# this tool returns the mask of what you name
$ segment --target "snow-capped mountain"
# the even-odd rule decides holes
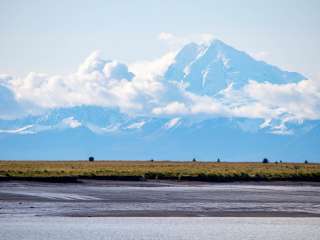
[[[0,119],[0,159],[85,159],[92,154],[98,159],[159,159],[188,160],[194,157],[205,160],[214,160],[219,157],[223,160],[234,161],[258,161],[265,156],[272,160],[293,161],[316,161],[320,153],[318,146],[320,138],[320,121],[314,120],[288,121],[293,117],[282,109],[275,109],[283,118],[266,119],[252,115],[245,117],[243,112],[232,115],[228,112],[224,115],[196,114],[197,110],[191,109],[191,115],[185,114],[181,102],[168,106],[180,106],[169,110],[170,114],[159,115],[154,112],[125,112],[118,107],[83,104],[70,106],[47,108],[39,114],[23,116],[17,115],[15,119],[6,118]],[[190,43],[183,47],[176,55],[174,59],[161,76],[157,76],[156,84],[164,84],[167,88],[179,84],[183,85],[183,96],[191,96],[207,103],[211,97],[232,86],[232,89],[239,90],[253,80],[258,83],[282,84],[297,83],[307,78],[298,73],[285,71],[261,61],[256,60],[247,54],[237,50],[218,40],[214,40],[209,44]],[[136,77],[135,73],[130,72],[125,64],[88,58],[77,74],[91,74],[89,79],[98,78],[98,88],[104,84],[104,76],[108,77],[111,88],[115,85],[114,79],[118,79],[121,84],[132,83]],[[8,87],[0,85],[0,99],[6,102],[0,102],[0,107],[5,108],[9,115],[15,96],[10,92]],[[144,96],[147,100],[146,104],[154,105],[161,101],[160,97],[150,99]],[[120,87],[110,94],[119,97]],[[138,82],[134,89],[141,87],[144,83]],[[12,108],[19,112],[20,105]],[[136,95],[129,88],[129,95]],[[170,91],[181,91],[173,87]],[[121,85],[124,89],[127,85]]]
[[[4,131],[0,134],[1,150],[1,159],[86,159],[89,155],[93,155],[98,159],[144,159],[190,160],[194,157],[200,160],[215,160],[219,158],[225,161],[259,161],[265,157],[275,161],[302,161],[306,159],[313,161],[318,160],[319,150],[318,146],[319,142],[320,126],[318,121],[308,121],[301,125],[292,126],[296,133],[292,135],[272,135],[268,129],[261,129],[262,120],[237,119],[218,118],[196,121],[189,118],[160,118],[119,116],[117,112],[109,112],[102,108],[84,106],[79,108],[58,110],[44,117],[36,118],[27,123],[19,122],[9,124],[11,130]],[[92,120],[78,113],[88,112],[95,117]]]
[[[214,94],[232,84],[235,88],[239,88],[247,84],[249,80],[254,80],[258,82],[269,82],[275,84],[294,83],[307,78],[298,73],[285,71],[261,61],[256,60],[244,52],[239,51],[226,44],[219,40],[215,40],[207,44],[201,44],[191,43],[185,46],[175,57],[175,63],[169,67],[165,75],[166,80],[180,81],[188,85],[188,90],[195,93],[204,94]]]

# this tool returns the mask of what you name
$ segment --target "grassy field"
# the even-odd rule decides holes
[[[41,179],[49,178],[61,179],[70,177],[77,178],[86,178],[130,180],[161,179],[186,180],[211,181],[254,181],[265,180],[269,181],[274,180],[309,181],[320,181],[320,164],[286,163],[269,163],[265,164],[261,163],[224,163],[192,162],[144,161],[96,161],[92,162],[84,161],[0,161],[0,179],[4,180],[9,179]]]

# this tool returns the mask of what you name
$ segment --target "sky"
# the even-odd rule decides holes
[[[223,1],[207,0],[190,1],[186,0],[171,1],[167,0],[158,1],[138,0],[133,1],[99,0],[84,1],[78,0],[61,1],[9,0],[0,0],[0,74],[8,74],[21,77],[25,76],[30,72],[37,72],[51,74],[65,74],[75,71],[87,56],[95,50],[100,50],[105,59],[116,59],[127,63],[142,60],[157,59],[173,47],[158,38],[160,32],[167,32],[183,38],[191,38],[196,35],[207,33],[235,47],[270,63],[288,70],[299,72],[310,78],[319,77],[320,33],[320,1],[316,0],[259,0],[227,0]]]

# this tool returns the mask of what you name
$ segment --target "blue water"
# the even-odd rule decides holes
[[[161,239],[170,240],[172,239],[177,240],[181,239],[186,240],[208,239],[229,240],[235,239],[258,240],[289,240],[294,239],[305,240],[316,240],[320,239],[320,218],[239,218],[235,217],[221,218],[124,218],[120,217],[116,218],[85,218],[51,217],[0,217],[0,239],[3,240],[76,240],[98,240],[102,239],[125,240],[156,240]]]

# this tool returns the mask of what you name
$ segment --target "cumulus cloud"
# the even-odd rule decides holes
[[[175,55],[176,57],[176,52],[170,52],[157,59],[149,61],[143,61],[135,62],[131,64],[129,64],[129,71],[134,72],[137,80],[155,80],[159,81],[162,77],[165,72],[168,68],[174,61]]]
[[[14,91],[10,86],[10,82],[13,78],[6,75],[0,75],[0,119],[10,120],[22,117],[26,115],[33,115],[38,114],[43,112],[43,109],[40,108],[36,106],[31,102],[25,101],[19,101]]]
[[[25,77],[15,77],[4,75],[0,76],[1,95],[2,101],[0,102],[3,106],[0,112],[0,118],[4,119],[8,116],[19,117],[11,112],[23,113],[20,107],[23,103],[32,103],[36,109],[52,109],[62,107],[70,107],[84,105],[88,105],[119,108],[122,112],[131,113],[144,112],[149,106],[158,102],[161,96],[166,90],[166,85],[162,80],[163,75],[167,68],[174,61],[175,53],[171,52],[156,60],[136,62],[128,65],[115,61],[103,60],[98,52],[96,51],[89,55],[74,73],[63,75],[51,75],[31,72]]]
[[[1,86],[0,84],[0,118],[3,119],[8,119],[16,117],[20,116],[19,115],[19,110],[21,110],[21,108],[17,101],[16,100],[14,95],[10,89],[4,86]]]
[[[182,115],[187,114],[189,113],[189,109],[186,107],[184,103],[175,101],[175,102],[168,103],[166,106],[162,107],[155,107],[152,111],[154,114],[159,115]]]
[[[249,84],[244,87],[243,92],[247,96],[255,102],[260,104],[266,108],[273,109],[278,111],[278,115],[282,113],[287,115],[286,118],[290,119],[290,118],[298,120],[300,119],[302,120],[306,119],[313,120],[320,118],[320,85],[319,81],[313,80],[304,80],[297,83],[281,84],[283,85],[272,84],[267,82],[263,83],[259,83],[254,81],[250,81]]]
[[[97,52],[93,52],[84,62],[75,73],[67,75],[56,75],[52,76],[40,73],[30,73],[24,78],[12,78],[7,81],[9,88],[15,93],[15,98],[19,101],[30,101],[42,108],[47,108],[70,107],[80,105],[93,105],[109,107],[119,107],[122,111],[133,110],[137,110],[142,108],[141,102],[137,100],[142,97],[150,97],[149,92],[157,91],[160,86],[152,81],[143,81],[133,80],[136,75],[129,71],[127,65],[114,61],[104,61]]]

